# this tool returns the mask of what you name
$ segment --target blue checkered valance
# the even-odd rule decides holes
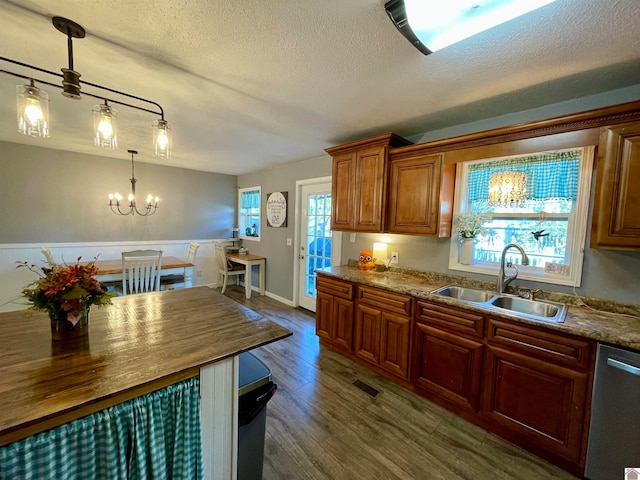
[[[255,190],[253,191],[246,191],[241,193],[241,209],[254,209],[260,207],[260,190]]]
[[[580,168],[581,149],[555,153],[547,153],[509,159],[498,160],[473,164],[468,167],[468,201],[470,205],[478,201],[486,201],[489,197],[489,179],[492,173],[506,170],[526,172],[527,176],[527,199],[543,201],[554,199],[561,199],[575,201],[577,197]]]
[[[123,403],[61,426],[0,448],[0,479],[41,480],[83,480],[202,479],[202,460],[200,426],[199,378],[195,377],[144,396]]]

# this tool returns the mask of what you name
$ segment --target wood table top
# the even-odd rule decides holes
[[[0,446],[13,442],[150,392],[198,375],[201,367],[289,336],[292,332],[252,311],[208,287],[197,287],[113,298],[113,305],[101,308],[91,307],[88,337],[67,342],[52,342],[48,315],[40,312],[29,315],[22,311],[0,313]]]
[[[226,256],[231,259],[237,259],[249,261],[253,261],[266,260],[266,258],[267,257],[250,254],[228,253],[227,252]]]
[[[94,263],[99,270],[99,275],[115,274],[122,273],[122,259],[112,259],[108,260],[98,260]],[[194,266],[193,264],[174,256],[163,256],[161,269],[168,269]]]

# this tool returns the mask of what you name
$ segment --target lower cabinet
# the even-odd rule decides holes
[[[559,334],[542,329],[490,318],[488,327],[482,392],[481,415],[515,434],[523,441],[577,465],[583,465],[584,443],[586,436],[586,424],[592,381],[593,357],[596,348],[593,342],[576,337]]]
[[[316,333],[319,337],[344,350],[353,351],[353,340],[354,306],[353,297],[354,285],[318,276],[317,281],[316,322]]]
[[[355,313],[355,344],[354,353],[359,357],[382,368],[391,373],[404,379],[409,379],[409,363],[412,302],[410,297],[368,287],[358,287],[357,303]]]
[[[367,286],[356,285],[318,276],[318,296],[316,318],[316,333],[325,341],[351,358],[373,366],[381,373],[387,373],[401,384],[552,462],[578,476],[582,475],[585,461],[589,411],[596,347],[594,341],[518,321],[499,318],[437,302],[432,302]]]
[[[483,344],[476,340],[469,339],[434,328],[419,322],[416,326],[414,341],[414,363],[412,380],[416,386],[440,396],[445,399],[468,409],[476,411],[478,406]]]

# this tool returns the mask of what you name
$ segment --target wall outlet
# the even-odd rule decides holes
[[[398,263],[398,252],[391,252],[391,256],[390,260],[389,265],[397,265]]]
[[[197,270],[196,272],[196,276],[197,278],[201,278],[202,274],[202,271],[201,270]]]
[[[356,239],[356,233],[350,233],[350,243],[355,243]]]
[[[292,238],[287,238],[286,241],[286,245],[288,246],[292,246]]]

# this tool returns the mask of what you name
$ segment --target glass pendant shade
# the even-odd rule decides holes
[[[525,172],[519,171],[500,171],[491,173],[489,181],[489,194],[488,203],[495,206],[504,207],[520,207],[524,206],[526,200],[527,184],[527,176]]]
[[[19,85],[16,87],[17,91],[17,111],[18,131],[23,134],[38,137],[49,137],[49,97],[47,93],[34,86],[33,80],[30,85]]]
[[[171,126],[166,120],[156,120],[153,124],[153,140],[154,156],[162,158],[171,158]]]
[[[116,119],[117,111],[105,103],[105,104],[94,106],[93,112],[94,120],[94,144],[100,148],[111,149],[117,149],[117,124]]]

